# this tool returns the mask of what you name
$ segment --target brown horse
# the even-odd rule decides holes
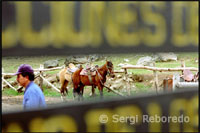
[[[96,73],[95,76],[91,76],[91,79],[89,79],[90,77],[86,75],[80,75],[80,71],[81,72],[83,68],[82,67],[74,72],[72,76],[72,79],[74,87],[73,94],[74,92],[74,97],[75,97],[77,93],[79,97],[78,100],[80,100],[80,98],[83,98],[83,92],[84,86],[92,86],[92,92],[93,92],[95,87],[98,86],[98,90],[99,88],[101,98],[103,98],[103,90],[104,84],[106,81],[106,75],[109,74],[109,76],[114,77],[114,70],[113,65],[111,61],[106,61],[106,63],[102,66],[101,67],[96,69]]]
[[[66,95],[67,93],[68,95],[68,84],[72,82],[72,73],[79,68],[83,67],[81,66],[77,66],[77,68],[74,64],[70,63],[68,66],[68,67],[63,68],[59,73],[59,78],[61,86],[60,88],[61,98],[63,101]],[[94,88],[92,88],[93,92],[92,90],[92,96],[93,96],[95,95]]]

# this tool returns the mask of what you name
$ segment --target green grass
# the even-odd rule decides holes
[[[144,83],[140,82],[138,82],[134,84],[136,87],[140,89],[140,92],[147,92],[151,90],[149,90],[152,86],[152,84],[144,85]]]
[[[55,74],[59,73],[60,70],[53,70],[55,71],[50,71],[44,72],[47,74]]]
[[[16,91],[10,88],[6,88],[2,91],[2,95],[10,96],[14,96],[23,95],[23,93],[19,93]]]
[[[29,57],[2,57],[2,66],[4,70],[4,72],[8,73],[12,73],[16,72],[17,68],[22,64],[29,64],[35,69],[40,67],[40,64],[42,64],[46,61],[48,60],[52,60],[59,59],[58,62],[59,62],[59,66],[65,65],[64,64],[64,60],[65,62],[66,57],[62,56],[37,56],[39,57],[35,56],[31,56]]]
[[[45,88],[43,90],[44,96],[55,97],[59,97],[60,95],[60,93],[56,92],[58,91],[53,90],[50,88],[46,88],[42,87]]]

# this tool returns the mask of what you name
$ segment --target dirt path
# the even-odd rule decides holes
[[[2,96],[2,112],[7,112],[14,111],[23,110],[22,104],[23,100],[23,95],[19,96]],[[45,97],[45,99],[47,106],[51,106],[62,102],[61,98],[59,97]]]

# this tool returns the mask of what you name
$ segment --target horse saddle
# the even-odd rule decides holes
[[[82,72],[81,70],[80,75],[86,75],[89,76],[87,75],[94,76],[96,75],[96,69],[94,68],[88,68],[86,69],[82,69]]]
[[[67,69],[66,73],[71,74],[75,72],[78,68],[79,67],[77,67],[72,63],[70,63],[67,68]]]
[[[69,68],[66,70],[68,71],[66,72],[71,74],[75,72],[78,68]]]

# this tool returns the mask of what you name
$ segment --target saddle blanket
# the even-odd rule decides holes
[[[67,70],[68,74],[69,72],[70,74],[75,72],[78,68],[68,68]]]
[[[88,72],[86,69],[82,69],[82,72],[81,70],[80,75],[88,75],[89,72],[91,76],[95,76],[96,75],[96,71],[92,71]]]

